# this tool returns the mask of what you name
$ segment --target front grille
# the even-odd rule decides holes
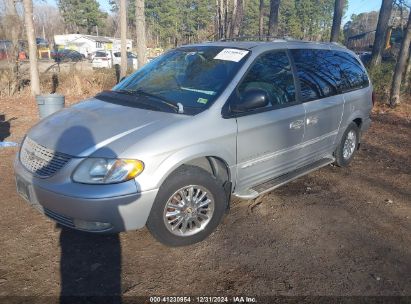
[[[20,160],[24,167],[25,167],[31,172],[41,177],[49,177],[55,173],[63,167],[71,158],[69,155],[53,151],[38,144],[29,138],[27,136],[22,146],[20,154]]]
[[[44,208],[44,214],[58,223],[64,226],[74,228],[75,226],[72,218],[61,215],[46,208]]]

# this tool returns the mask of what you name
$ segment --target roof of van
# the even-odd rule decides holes
[[[208,41],[200,43],[187,45],[181,47],[197,46],[201,45],[227,47],[232,47],[251,50],[251,49],[264,48],[269,48],[271,45],[274,49],[282,46],[286,47],[299,48],[312,48],[333,49],[337,49],[348,50],[346,47],[338,43],[330,42],[321,42],[309,41],[290,39],[276,39],[269,41],[242,41],[228,40],[212,41]]]

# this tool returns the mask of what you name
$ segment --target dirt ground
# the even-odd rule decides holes
[[[119,295],[127,296],[176,295],[211,295],[215,296],[236,295],[303,295],[372,296],[411,295],[411,108],[403,106],[400,110],[378,109],[373,115],[373,125],[364,137],[360,150],[352,164],[347,168],[329,166],[295,181],[253,201],[233,201],[231,211],[211,237],[196,245],[180,248],[168,248],[155,241],[146,229],[112,236],[99,236],[62,229],[28,206],[16,193],[13,175],[12,164],[17,148],[0,148],[0,296]],[[26,97],[0,100],[0,114],[4,114],[6,120],[15,117],[11,122],[11,134],[5,141],[20,141],[25,133],[38,119],[34,101]]]

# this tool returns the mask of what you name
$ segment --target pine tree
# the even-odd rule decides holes
[[[84,31],[88,34],[91,34],[96,26],[102,26],[102,20],[106,17],[106,13],[103,13],[99,8],[99,3],[95,0],[84,0],[80,1],[76,0],[58,0],[58,6],[67,28],[72,31],[77,32]]]

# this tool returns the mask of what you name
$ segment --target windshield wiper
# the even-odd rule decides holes
[[[124,89],[121,89],[116,91],[116,92],[123,93],[130,95],[140,94],[143,95],[154,98],[158,100],[163,104],[174,110],[177,113],[182,113],[181,109],[182,107],[171,102],[167,99],[161,96],[154,94],[150,93],[140,89],[134,90]]]

